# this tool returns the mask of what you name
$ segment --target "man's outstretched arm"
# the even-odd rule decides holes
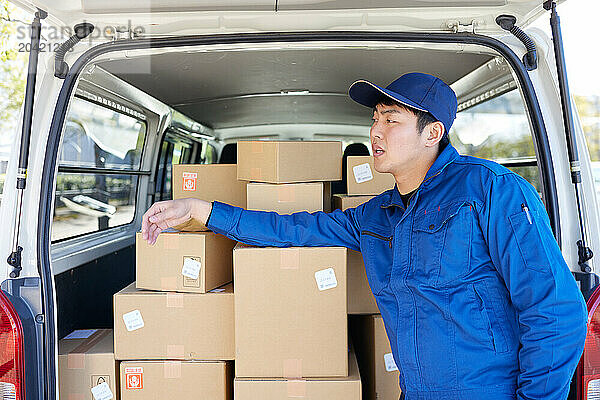
[[[246,210],[216,201],[211,203],[195,199],[183,199],[156,203],[144,214],[142,224],[142,236],[150,243],[154,243],[160,231],[177,225],[193,218],[203,223],[211,230],[243,243],[262,246],[286,247],[291,246],[341,246],[356,250],[360,249],[360,226],[358,217],[362,211],[362,206],[344,211],[336,210],[332,213],[316,212],[312,213],[300,212],[288,215],[282,215],[272,212]]]

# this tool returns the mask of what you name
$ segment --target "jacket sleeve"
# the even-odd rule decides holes
[[[206,226],[214,232],[222,234],[232,239],[247,244],[261,246],[287,247],[294,246],[341,246],[360,251],[360,239],[359,216],[362,210],[362,206],[345,210],[346,211],[336,210],[330,213],[320,212],[300,212],[287,215],[280,215],[274,212],[244,210],[215,200]]]
[[[571,379],[582,353],[586,334],[587,310],[583,298],[554,238],[545,208],[536,190],[525,180],[515,174],[508,173],[497,176],[492,180],[479,216],[481,228],[487,241],[491,258],[510,293],[510,298],[517,311],[520,343],[519,360],[520,373],[518,379],[517,399],[522,400],[542,399],[549,400],[566,399]]]

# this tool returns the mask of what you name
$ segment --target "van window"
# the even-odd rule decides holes
[[[131,223],[134,219],[138,177],[130,172],[140,170],[142,150],[146,134],[146,123],[136,114],[128,114],[76,96],[72,101],[62,137],[55,196],[56,195],[52,229],[52,242]],[[111,105],[127,110],[111,101]]]
[[[128,169],[139,170],[140,166],[140,157],[146,130],[145,123],[133,117],[76,97],[71,104],[62,140],[59,165],[64,166]]]
[[[164,136],[162,144],[156,172],[156,181],[154,201],[172,200],[172,189],[171,185],[172,175],[172,165],[177,164],[208,164],[217,163],[218,158],[216,148],[206,140],[193,140],[185,138],[172,132],[168,131]]]
[[[523,101],[518,90],[514,89],[501,95],[469,107],[459,104],[459,111],[450,133],[450,140],[454,147],[462,154],[493,160],[505,166],[526,179],[541,193],[540,172],[537,165],[532,134]]]
[[[186,140],[179,135],[173,133],[168,131],[165,135],[162,141],[160,154],[157,167],[156,178],[155,196],[154,201],[170,200],[172,197],[171,181],[172,175],[172,165],[177,164],[196,163],[201,151],[201,144],[190,140]],[[192,159],[193,154],[196,154],[195,159]]]
[[[207,145],[203,148],[205,149],[202,159],[203,157],[203,163],[208,164],[217,163],[217,153],[216,148],[212,145],[207,143]]]

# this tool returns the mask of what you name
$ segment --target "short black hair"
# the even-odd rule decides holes
[[[381,104],[387,106],[397,106],[401,108],[410,112],[417,117],[417,128],[419,135],[420,135],[428,124],[438,121],[438,119],[428,112],[423,111],[410,107],[391,98],[387,96],[381,96],[381,97],[376,104]],[[448,132],[444,132],[443,136],[439,143],[439,151],[443,150],[450,142]]]

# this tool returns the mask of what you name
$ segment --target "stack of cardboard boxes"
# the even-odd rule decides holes
[[[136,245],[136,281],[114,295],[114,342],[112,330],[77,331],[60,342],[61,393],[68,398],[89,398],[90,389],[94,400],[167,398],[246,399],[276,399],[298,397],[310,399],[361,399],[362,388],[356,355],[349,348],[347,314],[365,314],[354,322],[361,334],[356,344],[364,360],[374,360],[364,368],[365,390],[384,382],[378,378],[379,346],[389,344],[382,329],[377,330],[378,311],[367,282],[360,253],[336,247],[305,247],[283,248],[246,246],[211,232],[198,221],[190,221],[178,227],[180,232],[162,233],[154,246],[148,246],[138,234]],[[301,211],[331,211],[330,181],[341,179],[341,142],[275,142],[245,141],[238,143],[238,165],[175,165],[173,171],[174,198],[197,197],[208,201],[215,200],[254,210],[274,211],[283,214]],[[371,158],[349,157],[349,196],[337,196],[334,203],[340,209],[352,207],[393,186],[374,171]],[[368,164],[372,177],[368,179],[364,164]]]
[[[229,400],[233,398],[233,361],[235,357],[233,267],[232,251],[236,242],[212,232],[199,222],[192,220],[179,227],[181,232],[161,233],[153,246],[148,245],[138,232],[136,240],[136,282],[114,295],[115,359],[120,360],[121,400],[156,398],[196,398],[201,392],[202,398]],[[236,165],[175,165],[173,175],[174,198],[193,197],[209,200],[219,200],[245,207],[245,185],[238,183]]]
[[[232,281],[232,250],[235,243],[229,239],[211,232],[179,233],[161,233],[154,246],[150,246],[138,235],[136,242],[136,282],[114,295],[115,359],[120,361],[121,400],[176,397],[181,398],[191,398],[201,392],[205,398],[228,400],[232,398],[232,379],[234,352],[234,297]]]
[[[315,399],[361,399],[361,383],[355,356],[348,349],[347,310],[346,248],[336,247],[294,247],[290,248],[254,247],[238,244],[234,250],[235,314],[236,333],[235,390],[236,400],[277,399],[296,397]],[[304,211],[331,211],[330,181],[341,179],[341,142],[238,142],[238,179],[247,181],[247,207],[252,210],[273,211],[282,214]]]

